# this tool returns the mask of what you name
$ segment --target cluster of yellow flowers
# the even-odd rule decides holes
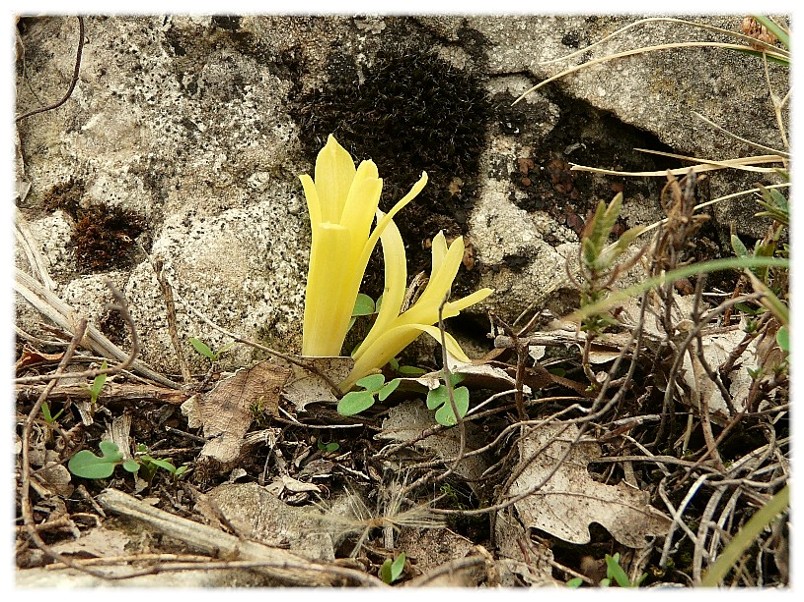
[[[355,361],[352,371],[339,386],[346,393],[360,378],[381,368],[421,334],[426,333],[441,341],[440,330],[433,325],[438,321],[439,308],[448,296],[464,254],[464,241],[460,236],[448,246],[442,231],[435,236],[432,245],[432,268],[428,284],[416,302],[404,312],[401,308],[407,285],[406,258],[403,241],[392,218],[419,194],[427,182],[426,172],[406,195],[386,215],[377,208],[383,187],[374,161],[364,161],[356,168],[351,155],[330,135],[326,144],[317,157],[314,180],[306,174],[300,176],[307,202],[313,233],[305,301],[302,354],[308,356],[339,356],[348,329],[363,276],[371,254],[379,240],[382,245],[385,269],[385,284],[382,303],[371,330],[352,355]],[[443,309],[443,318],[457,316],[461,310],[482,300],[492,293],[492,289],[484,288],[454,302],[445,302]],[[444,333],[449,354],[463,361],[470,361],[453,336]],[[371,226],[375,218],[377,222],[373,230]]]

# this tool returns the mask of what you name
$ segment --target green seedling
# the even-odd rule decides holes
[[[625,571],[619,564],[620,556],[618,552],[612,556],[606,554],[605,559],[607,570],[607,576],[600,583],[600,587],[608,587],[613,581],[619,586],[625,588],[632,588],[639,587],[643,581],[648,577],[647,573],[644,573],[638,578],[632,582],[628,577]]]
[[[403,573],[406,557],[405,553],[401,552],[393,561],[389,558],[384,561],[379,571],[379,575],[383,582],[390,585],[391,584],[400,578]]]
[[[579,588],[583,583],[583,579],[579,577],[576,577],[571,579],[566,582],[566,587],[574,589]]]
[[[41,407],[41,411],[44,419],[47,424],[51,425],[55,423],[64,411],[64,407],[55,414],[56,415],[51,415],[49,405],[45,400]]]
[[[88,450],[82,450],[75,454],[68,462],[68,468],[71,473],[79,477],[90,479],[101,479],[110,477],[113,474],[115,467],[124,463],[123,455],[116,444],[108,440],[100,441],[99,447],[101,455],[97,456]]]
[[[325,443],[320,440],[317,442],[317,446],[320,451],[327,453],[332,453],[337,451],[341,446],[336,442],[331,442]]]
[[[406,365],[401,365],[397,358],[392,358],[389,362],[389,367],[396,373],[403,377],[408,377],[415,378],[423,375],[427,373],[427,370],[416,366]]]
[[[431,410],[436,410],[435,414],[435,418],[438,423],[444,426],[454,426],[458,421],[453,410],[449,395],[449,390],[445,383],[436,388],[429,391],[426,400],[427,408]],[[468,410],[469,404],[469,390],[465,387],[454,387],[463,380],[463,375],[459,374],[450,374],[450,383],[453,389],[453,397],[457,411],[461,418],[465,416]]]
[[[345,416],[350,416],[358,414],[370,408],[375,402],[375,396],[381,401],[383,401],[394,392],[400,383],[400,379],[394,379],[386,383],[385,378],[382,374],[374,374],[360,378],[355,384],[365,390],[348,392],[339,402],[337,408],[338,413]]]
[[[181,477],[190,468],[186,465],[177,468],[170,461],[154,458],[148,454],[147,447],[141,444],[137,446],[137,456],[126,460],[116,444],[111,441],[105,440],[100,442],[99,447],[101,455],[97,456],[89,450],[81,450],[72,457],[68,463],[68,470],[76,476],[89,479],[101,479],[110,477],[113,473],[116,466],[120,465],[129,473],[136,474],[142,469],[147,473],[149,481],[158,467],[164,469],[176,478]]]
[[[91,403],[94,407],[107,379],[107,373],[97,374],[88,390],[91,397]],[[103,360],[100,369],[105,370],[108,368],[106,360]]]
[[[620,264],[619,261],[630,245],[643,231],[643,227],[634,227],[621,234],[613,244],[608,242],[619,217],[623,201],[623,194],[619,192],[609,204],[600,201],[592,218],[586,223],[582,236],[580,255],[580,264],[582,279],[580,284],[581,294],[580,300],[582,308],[598,303],[607,296],[610,289],[623,271],[631,266],[634,260]],[[598,312],[585,318],[582,324],[582,330],[594,333],[601,332],[606,328],[619,322],[608,312]]]
[[[225,345],[218,350],[214,351],[202,341],[195,337],[190,337],[188,340],[195,350],[199,354],[213,362],[217,361],[221,355],[233,347],[237,342],[232,342]]]
[[[175,478],[179,478],[189,470],[189,466],[185,465],[177,467],[168,460],[155,458],[150,455],[147,446],[138,443],[135,458],[132,462],[138,466],[133,470],[124,463],[123,467],[130,472],[137,472],[138,469],[142,468],[146,476],[146,480],[150,480],[153,476],[157,469],[161,468],[169,473]]]

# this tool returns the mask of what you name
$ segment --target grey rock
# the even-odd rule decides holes
[[[692,115],[696,110],[736,134],[778,148],[781,144],[759,60],[725,50],[689,49],[650,53],[590,67],[549,85],[512,107],[513,100],[535,83],[571,65],[612,52],[668,41],[728,38],[675,24],[653,22],[562,63],[543,64],[599,40],[638,17],[570,16],[283,17],[250,15],[241,17],[177,16],[89,17],[80,78],[71,99],[61,107],[20,121],[19,205],[62,297],[95,322],[103,317],[108,296],[101,283],[109,277],[125,291],[141,339],[143,359],[160,371],[179,371],[167,329],[166,309],[151,260],[163,260],[165,276],[175,289],[178,333],[193,369],[202,372],[207,365],[185,342],[195,335],[216,350],[231,339],[206,324],[197,311],[228,330],[291,352],[299,350],[309,231],[305,205],[297,175],[312,169],[311,123],[296,119],[303,94],[332,89],[333,82],[353,74],[358,87],[369,81],[382,52],[432,52],[453,69],[471,74],[484,84],[490,106],[476,172],[448,208],[435,197],[417,199],[412,219],[425,240],[442,228],[467,235],[475,250],[474,271],[460,273],[455,291],[491,285],[498,293],[468,312],[481,319],[487,308],[511,320],[528,307],[550,304],[567,291],[564,263],[576,255],[579,228],[592,207],[624,190],[623,218],[628,227],[662,218],[658,200],[663,180],[627,180],[569,171],[569,162],[610,168],[657,169],[663,161],[633,151],[637,145],[716,159],[761,153],[714,130]],[[24,18],[19,25],[26,58],[18,60],[17,109],[20,113],[63,95],[73,70],[77,31],[75,17]],[[714,222],[723,243],[733,222],[738,231],[761,237],[767,224],[752,218],[756,209],[750,200],[716,208]],[[111,260],[89,269],[76,261],[76,238],[95,222],[113,232],[89,257],[113,254]],[[708,179],[711,198],[774,179],[763,174],[718,173]],[[240,367],[260,354],[240,345],[222,358],[224,368]],[[372,122],[383,109],[380,101],[373,110],[343,118],[340,126],[347,135],[354,123]],[[768,69],[775,94],[783,96],[789,87],[787,69],[773,65]],[[429,261],[419,240],[407,240],[411,273]],[[723,15],[694,20],[735,30],[741,18]],[[34,332],[35,316],[18,307],[18,323]],[[375,265],[367,280],[381,286],[381,273]],[[17,266],[27,270],[23,253],[17,252]],[[107,226],[103,220],[117,216],[117,226]],[[306,113],[316,120],[324,106]]]

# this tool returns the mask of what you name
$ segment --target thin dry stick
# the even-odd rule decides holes
[[[16,118],[15,123],[19,123],[22,120],[37,114],[55,109],[61,106],[69,99],[73,92],[78,81],[84,43],[84,20],[82,16],[78,16],[79,26],[79,38],[73,75],[68,89],[63,98],[53,104],[30,111]]]
[[[726,471],[717,448],[712,430],[708,396],[707,394],[702,395],[700,385],[702,374],[702,367],[696,361],[696,352],[690,347],[687,348],[693,369],[694,378],[696,385],[692,394],[697,398],[697,405],[699,409],[701,418],[701,426],[705,442],[708,450],[707,454],[711,457],[717,468],[721,471]],[[699,306],[704,284],[707,276],[703,275],[697,280],[696,284],[692,314],[693,323],[697,323],[700,318],[699,311]]]
[[[155,259],[151,263],[153,269],[161,290],[165,303],[169,334],[180,369],[184,383],[189,384],[192,380],[192,375],[185,357],[181,343],[178,334],[174,296],[172,287],[165,276],[163,269],[164,265],[162,259]]]

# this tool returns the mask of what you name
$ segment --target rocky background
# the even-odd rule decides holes
[[[429,265],[428,240],[443,228],[448,236],[464,235],[471,244],[454,293],[491,285],[497,293],[450,325],[457,335],[486,347],[487,308],[510,322],[528,307],[550,307],[562,313],[576,301],[563,266],[575,255],[584,217],[599,202],[624,192],[623,228],[660,219],[661,178],[622,178],[569,171],[570,163],[630,171],[661,170],[685,163],[634,151],[638,147],[720,160],[761,153],[722,134],[693,115],[696,111],[737,135],[782,149],[761,59],[712,48],[654,52],[594,66],[550,84],[513,106],[517,96],[543,79],[589,59],[640,46],[694,39],[731,40],[679,24],[652,22],[564,62],[542,64],[586,47],[638,17],[439,17],[139,16],[87,18],[79,82],[64,106],[19,121],[17,142],[18,216],[37,241],[58,295],[125,349],[128,335],[106,305],[111,297],[103,282],[109,278],[126,294],[142,342],[142,358],[158,371],[176,372],[162,294],[152,264],[158,259],[175,289],[179,338],[200,337],[215,350],[230,340],[199,319],[195,310],[227,329],[292,353],[300,349],[304,288],[310,239],[308,218],[298,174],[311,173],[316,154],[330,132],[359,160],[373,158],[385,182],[381,207],[387,208],[427,170],[431,183],[397,221],[408,248],[409,274]],[[70,84],[76,56],[78,21],[75,17],[36,17],[18,21],[17,115],[61,98]],[[763,235],[766,226],[754,219],[755,201],[748,198],[718,205],[703,235],[705,257],[725,255],[731,227],[748,237]],[[713,173],[698,190],[701,202],[751,186],[766,174]],[[18,325],[27,332],[38,334],[42,318],[18,298]],[[383,287],[379,261],[371,263],[364,290],[375,297]],[[786,68],[770,65],[773,92],[782,97],[789,87]],[[254,360],[253,351],[241,345],[223,358],[230,367]],[[743,15],[694,19],[738,31]],[[202,361],[185,342],[187,355],[201,368]],[[28,271],[25,254],[18,250],[17,266]]]

